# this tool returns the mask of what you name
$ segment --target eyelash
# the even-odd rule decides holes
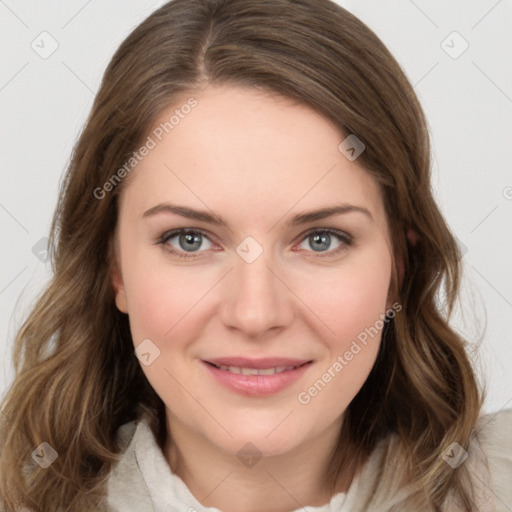
[[[335,238],[338,238],[341,244],[338,248],[326,251],[316,252],[314,257],[327,257],[347,251],[349,247],[353,245],[354,241],[352,236],[342,231],[326,228],[314,228],[301,235],[300,241],[301,243],[309,237],[315,234],[323,234],[334,235]],[[198,228],[180,228],[174,230],[165,232],[157,238],[156,244],[164,246],[165,250],[177,257],[185,259],[197,258],[195,252],[178,251],[166,243],[171,239],[177,235],[188,234],[200,234],[210,240],[208,233]],[[307,252],[315,253],[313,250]]]

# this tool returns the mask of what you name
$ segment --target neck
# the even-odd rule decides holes
[[[314,439],[310,439],[290,452],[270,457],[263,457],[256,461],[248,459],[245,466],[237,456],[219,449],[202,436],[192,431],[173,417],[168,423],[168,432],[172,432],[165,445],[164,454],[173,472],[181,478],[198,501],[205,507],[215,507],[224,512],[288,512],[308,506],[319,506],[327,504],[335,493],[348,491],[356,469],[352,467],[341,471],[334,492],[329,488],[326,476],[329,462],[340,431],[340,424],[336,422]]]

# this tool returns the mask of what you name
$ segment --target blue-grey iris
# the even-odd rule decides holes
[[[198,250],[201,246],[202,242],[202,235],[199,233],[187,233],[179,235],[179,244],[182,249],[190,252]]]
[[[315,251],[321,251],[328,250],[331,244],[331,236],[326,233],[320,233],[309,236],[309,244],[311,248]]]

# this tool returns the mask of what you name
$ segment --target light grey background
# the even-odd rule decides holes
[[[339,2],[370,26],[382,39],[406,71],[426,111],[432,138],[434,188],[441,208],[465,252],[463,260],[465,268],[462,306],[453,323],[471,341],[478,372],[489,388],[485,411],[495,411],[512,406],[512,228],[512,0],[431,1],[421,0],[347,0]],[[28,1],[0,0],[2,61],[0,66],[1,144],[0,234],[1,246],[0,301],[1,330],[0,343],[0,394],[4,393],[13,376],[11,357],[14,336],[34,299],[50,277],[49,264],[44,262],[44,245],[57,197],[58,186],[72,149],[91,106],[103,72],[115,49],[135,26],[164,2],[153,0],[118,0]],[[49,56],[45,55],[56,43],[59,47]],[[477,354],[473,349],[481,339]]]

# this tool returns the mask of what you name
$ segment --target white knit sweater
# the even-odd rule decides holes
[[[205,507],[193,496],[181,478],[173,474],[146,421],[142,420],[137,424],[133,422],[124,425],[119,432],[119,440],[126,447],[110,475],[107,486],[109,507],[114,512],[219,512],[218,508]],[[474,482],[474,489],[478,498],[479,512],[512,512],[512,409],[495,414],[484,415],[480,418],[475,435],[468,450],[467,465]],[[379,443],[346,493],[337,493],[325,506],[315,507],[307,506],[292,512],[414,512],[403,508],[400,504],[408,492],[407,488],[397,490],[391,485],[383,486],[379,477],[383,457],[393,452],[393,441]],[[445,506],[446,512],[454,512],[458,509],[456,504],[448,500]]]

